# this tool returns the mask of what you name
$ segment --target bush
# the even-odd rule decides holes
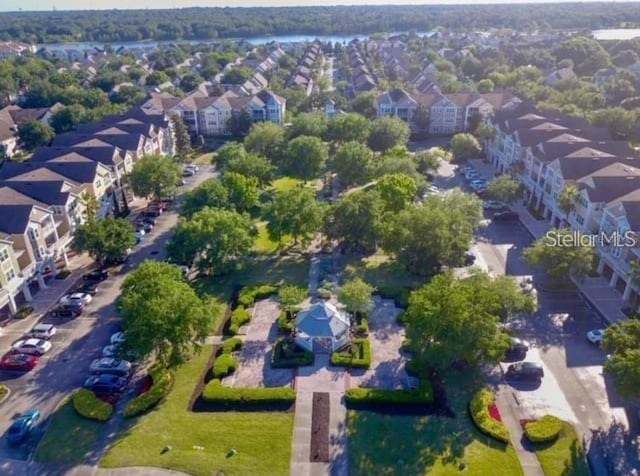
[[[325,299],[326,300],[331,299],[332,295],[331,291],[327,289],[321,288],[316,291],[317,296],[321,299]]]
[[[525,423],[524,434],[532,443],[539,443],[555,441],[558,437],[563,427],[563,421],[556,417],[551,415],[546,415],[536,421]]]
[[[157,367],[150,370],[149,374],[153,381],[151,388],[147,392],[140,395],[128,403],[124,409],[124,417],[127,418],[135,416],[145,412],[157,404],[167,395],[171,388],[173,381],[173,376],[169,371],[161,367]]]
[[[249,286],[243,287],[239,294],[238,299],[238,306],[248,307],[252,305],[257,300],[266,298],[276,293],[278,289],[278,286],[268,285],[258,285],[254,286]]]
[[[405,323],[405,313],[406,312],[402,311],[396,316],[396,323],[403,326]]]
[[[410,390],[392,390],[372,388],[352,388],[345,391],[345,402],[352,404],[382,404],[405,405],[410,405],[429,404],[433,402],[433,390],[430,383],[427,381],[422,383],[418,388]]]
[[[240,327],[250,321],[252,315],[242,306],[238,306],[231,314],[229,329],[228,330],[229,334],[234,335],[238,333]]]
[[[369,331],[368,322],[367,318],[363,317],[362,316],[359,323],[353,327],[353,330],[356,335],[360,337],[365,337],[368,335]]]
[[[23,319],[29,316],[34,310],[35,309],[31,306],[24,306],[17,311],[14,317],[16,319]]]
[[[496,420],[490,416],[488,408],[494,401],[494,395],[489,389],[485,388],[480,390],[475,394],[470,402],[469,407],[470,414],[473,421],[480,431],[497,440],[505,443],[509,443],[509,434],[507,428],[503,423]]]
[[[229,375],[235,371],[237,367],[237,363],[236,359],[229,354],[225,353],[217,357],[213,365],[213,377],[220,379],[225,377]]]
[[[243,343],[242,339],[235,337],[233,337],[224,341],[223,341],[219,349],[219,354],[230,354],[235,351],[240,349],[242,347]]]
[[[273,349],[271,361],[272,368],[290,368],[294,367],[312,365],[314,360],[314,353],[301,348],[294,343],[292,339],[288,338],[281,338],[276,341]]]
[[[282,403],[287,403],[294,404],[296,395],[294,389],[287,387],[238,388],[234,387],[226,387],[222,385],[219,379],[213,379],[206,385],[202,395],[203,400],[207,402],[221,404],[231,406],[236,405]]]
[[[371,363],[371,349],[370,342],[365,338],[354,340],[351,345],[351,348],[346,351],[340,352],[333,352],[331,355],[331,363],[334,365],[347,367],[368,369]]]
[[[294,329],[295,323],[295,319],[292,313],[288,313],[286,310],[282,310],[278,319],[278,327],[282,332],[289,333]]]
[[[111,417],[113,413],[113,406],[110,404],[101,400],[91,391],[87,389],[81,389],[73,394],[72,401],[75,411],[84,418],[104,422],[108,421]]]

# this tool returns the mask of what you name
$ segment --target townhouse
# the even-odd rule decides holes
[[[308,47],[292,73],[291,77],[287,83],[287,87],[291,88],[293,87],[302,88],[308,97],[313,90],[314,86],[313,71],[316,64],[323,61],[323,52],[318,42],[314,42]]]
[[[57,102],[55,105],[45,108],[33,108],[25,109],[15,105],[10,105],[4,108],[0,109],[0,148],[8,158],[19,152],[18,137],[18,130],[20,123],[30,119],[38,120],[48,125],[53,114],[63,106]]]
[[[36,49],[35,46],[27,43],[12,41],[5,41],[0,43],[0,59],[4,59],[21,56],[25,53],[35,53]]]

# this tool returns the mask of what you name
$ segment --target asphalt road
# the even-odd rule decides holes
[[[0,371],[0,383],[7,385],[11,390],[11,396],[0,407],[0,469],[4,458],[26,460],[43,434],[47,417],[51,415],[62,399],[81,386],[88,373],[89,364],[93,359],[101,357],[102,348],[109,343],[110,335],[118,329],[119,319],[114,303],[119,294],[121,285],[127,272],[146,259],[163,259],[165,245],[177,220],[176,208],[181,199],[181,193],[194,187],[203,181],[214,176],[211,166],[205,166],[194,176],[185,179],[187,183],[182,187],[174,206],[160,216],[155,227],[133,251],[125,265],[113,271],[108,279],[101,283],[98,291],[82,316],[74,320],[64,321],[44,321],[54,323],[59,331],[51,340],[53,346],[51,351],[42,357],[38,366],[32,371],[25,374],[13,374]],[[22,412],[34,407],[39,409],[42,415],[39,426],[25,443],[17,447],[9,444],[4,436],[13,419]],[[4,352],[37,322],[32,317],[15,323],[4,329],[0,339],[0,352]]]

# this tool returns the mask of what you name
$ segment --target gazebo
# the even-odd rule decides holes
[[[327,346],[333,352],[349,344],[350,340],[350,325],[349,318],[330,303],[324,301],[312,305],[304,310],[299,312],[296,317],[294,331],[295,339],[295,343],[301,347],[310,351],[314,351],[314,342],[321,344],[331,342]]]

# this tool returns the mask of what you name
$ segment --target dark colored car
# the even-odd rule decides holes
[[[85,380],[83,387],[88,389],[97,394],[111,394],[120,393],[126,388],[126,380],[118,375],[110,374],[101,374],[97,375],[92,375]]]
[[[102,281],[107,279],[108,277],[108,271],[103,269],[96,269],[84,275],[83,278],[88,281]]]
[[[18,443],[27,438],[35,426],[40,416],[40,413],[38,409],[31,409],[21,414],[12,424],[9,428],[7,434],[7,440],[12,443]]]
[[[476,256],[472,253],[471,252],[467,252],[466,254],[465,252],[464,262],[464,266],[470,266],[474,264],[476,260]]]
[[[512,222],[517,221],[519,220],[519,216],[517,212],[509,211],[505,211],[507,212],[496,213],[493,217],[493,221],[502,222]]]
[[[99,286],[98,282],[93,281],[88,281],[76,289],[74,292],[79,293],[88,294],[92,296],[94,296],[97,292],[99,288]]]
[[[147,216],[142,215],[139,219],[138,222],[146,223],[151,225],[154,226],[156,225],[156,221],[157,221],[155,217]]]
[[[19,371],[24,372],[32,370],[39,362],[39,356],[20,353],[11,353],[11,352],[4,355],[0,361],[0,370],[9,371]]]
[[[506,350],[506,355],[510,357],[518,357],[516,356],[522,357],[526,354],[529,349],[529,344],[525,341],[515,337],[510,337],[510,347]]]
[[[544,371],[540,363],[533,362],[520,362],[509,365],[507,372],[507,377],[518,379],[529,380],[541,380],[544,375]]]
[[[159,217],[162,213],[162,210],[161,210],[157,208],[147,208],[143,213],[145,217],[151,217],[155,218]]]
[[[52,317],[63,318],[75,318],[80,316],[84,308],[84,304],[79,302],[75,303],[69,303],[61,305],[56,307],[49,312]]]
[[[138,222],[136,225],[136,229],[139,230],[141,230],[145,232],[145,234],[151,232],[152,228],[153,230],[153,225],[149,223],[145,222]]]

